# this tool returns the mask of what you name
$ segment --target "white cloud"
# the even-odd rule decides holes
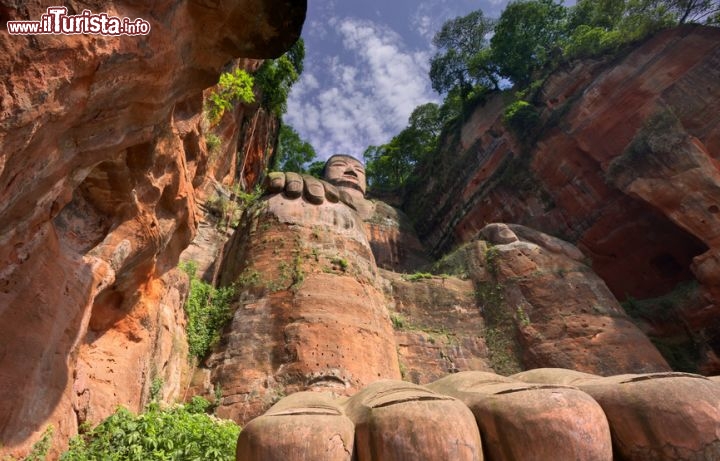
[[[328,21],[332,30],[327,39],[332,40],[334,35],[343,48],[343,52],[322,60],[322,68],[310,68],[312,63],[306,63],[306,73],[291,94],[285,120],[316,148],[320,157],[325,158],[335,153],[345,153],[359,157],[368,145],[384,143],[406,126],[409,115],[416,106],[437,98],[430,88],[428,73],[429,50],[409,50],[399,35],[391,29],[372,21],[353,18],[334,19]]]
[[[425,37],[429,42],[433,37],[436,32],[436,28],[434,26],[432,17],[428,15],[420,13],[421,9],[418,9],[412,19],[413,24],[420,36]]]

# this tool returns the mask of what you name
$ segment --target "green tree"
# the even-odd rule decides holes
[[[323,178],[325,163],[325,161],[320,160],[310,163],[307,169],[307,173],[319,179]]]
[[[254,79],[245,71],[239,68],[234,71],[221,74],[219,81],[215,89],[209,96],[209,116],[210,122],[214,124],[223,116],[224,112],[231,109],[237,103],[249,103],[254,102],[254,95],[253,91]]]
[[[560,43],[566,33],[566,22],[567,10],[562,4],[556,3],[552,0],[522,0],[511,2],[502,13],[495,28],[495,33],[491,39],[492,59],[499,68],[501,74],[514,82],[522,86],[533,80],[533,73],[550,63],[556,54],[560,54]]]
[[[432,103],[426,103],[415,108],[409,118],[409,126],[417,130],[430,138],[437,137],[442,129],[444,121],[441,114],[439,105]]]
[[[714,24],[714,16],[720,12],[720,2],[716,0],[579,0],[571,10],[569,17],[569,29],[572,35],[568,44],[571,49],[568,54],[572,55],[572,48],[598,48],[602,51],[609,47],[640,39],[658,30],[689,22]]]
[[[410,116],[408,126],[386,144],[379,146],[369,146],[363,154],[366,165],[366,173],[369,185],[374,188],[391,189],[402,187],[410,176],[416,164],[424,159],[436,149],[439,135],[445,122],[440,107],[432,102],[416,107]]]
[[[220,339],[221,328],[232,318],[231,300],[234,295],[234,289],[230,287],[217,288],[196,277],[197,265],[191,261],[181,265],[180,269],[187,273],[190,278],[190,288],[185,306],[188,321],[186,328],[189,351],[195,357],[202,359],[207,353],[212,345]]]
[[[568,28],[572,30],[582,25],[588,26],[594,28],[600,28],[607,31],[616,28],[625,13],[627,4],[627,0],[578,0],[575,5],[570,9],[568,17]]]
[[[487,35],[492,32],[493,21],[484,17],[480,9],[467,15],[447,21],[433,39],[433,43],[440,51],[430,60],[430,77],[433,89],[441,94],[445,94],[458,87],[462,97],[466,96],[475,84],[496,88],[498,84],[497,76],[493,72],[494,68],[489,61],[478,58],[483,50],[488,47]]]
[[[380,146],[369,146],[363,154],[365,161],[366,171],[366,175],[369,187],[377,189],[391,189],[396,188],[402,185],[412,170],[412,166],[409,160],[403,156],[397,139],[399,135],[388,143]]]
[[[281,171],[289,172],[306,173],[305,165],[316,159],[316,152],[310,143],[301,139],[299,135],[294,128],[289,125],[282,124],[279,134],[277,150],[273,162],[271,169]]]
[[[651,10],[660,10],[660,12],[667,11],[672,15],[674,20],[679,24],[690,23],[705,23],[720,11],[720,2],[717,0],[645,0],[639,2],[642,6]]]
[[[289,92],[293,84],[297,82],[303,70],[303,62],[305,54],[304,40],[299,39],[281,58],[265,60],[254,76],[255,81],[259,86],[262,92],[262,97],[261,102],[264,107],[280,116],[286,112],[287,108],[287,100]]]
[[[625,41],[618,27],[622,21],[627,8],[627,0],[580,0],[570,9],[568,17],[568,37],[563,46],[563,55],[568,58],[596,56],[608,50],[615,49]]]

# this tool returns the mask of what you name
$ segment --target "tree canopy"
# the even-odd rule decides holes
[[[595,54],[616,48],[622,44],[640,39],[660,29],[690,22],[717,25],[720,20],[720,0],[578,0],[575,6],[565,7],[560,0],[512,0],[496,21],[485,17],[481,10],[447,21],[433,39],[433,44],[440,50],[430,61],[430,78],[434,89],[441,94],[450,94],[452,89],[459,88],[462,98],[467,97],[474,84],[496,89],[501,78],[521,86],[530,83],[541,69],[555,65],[562,59]]]
[[[512,0],[497,20],[485,17],[481,10],[447,21],[432,39],[438,51],[431,59],[429,75],[433,89],[445,98],[441,105],[427,104],[417,107],[406,127],[386,144],[368,147],[364,155],[369,186],[379,188],[397,188],[403,186],[417,163],[429,157],[437,147],[438,137],[443,125],[472,109],[475,103],[482,103],[485,93],[512,86],[516,100],[509,103],[503,119],[518,136],[525,136],[533,130],[540,116],[532,104],[532,95],[547,75],[563,61],[613,52],[625,44],[641,39],[661,29],[690,22],[720,25],[720,0],[578,0],[575,5],[566,8],[560,0]]]
[[[525,84],[531,81],[533,73],[547,64],[550,60],[554,53],[560,53],[560,44],[566,34],[566,8],[552,0],[529,0],[511,2],[503,12],[495,28],[491,43],[491,59],[497,64],[500,74],[516,83]]]
[[[303,70],[303,64],[305,53],[304,41],[300,38],[281,58],[265,60],[261,66],[254,75],[255,81],[260,87],[262,91],[262,105],[279,116],[285,113],[287,109],[287,100],[289,92],[293,84],[298,81]]]
[[[369,146],[363,154],[365,160],[368,183],[370,187],[382,189],[394,189],[402,186],[410,175],[416,163],[424,159],[435,150],[440,132],[446,120],[443,117],[439,106],[433,103],[426,103],[416,108],[410,116],[408,126],[386,144],[378,146]]]
[[[277,148],[271,169],[279,171],[302,173],[308,173],[307,169],[305,165],[316,159],[316,151],[310,143],[302,139],[295,129],[291,126],[286,124],[282,124],[280,129]]]
[[[491,68],[486,66],[486,62],[479,58],[488,45],[487,35],[492,31],[493,21],[484,17],[481,10],[477,10],[463,17],[456,18],[445,23],[433,39],[433,43],[440,51],[430,61],[430,77],[433,89],[442,94],[450,92],[454,88],[458,88],[463,95],[467,95],[474,84],[497,87],[497,78]]]

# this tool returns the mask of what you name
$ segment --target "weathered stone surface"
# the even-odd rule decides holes
[[[588,395],[575,388],[556,385],[530,385],[489,373],[477,372],[463,372],[447,376],[427,386],[434,391],[460,399],[473,411],[482,435],[485,456],[489,459],[512,459],[535,460],[565,459],[582,460],[613,460],[609,425],[600,406]]]
[[[595,460],[718,460],[720,444],[720,383],[702,376],[680,373],[635,374],[604,377],[567,369],[551,368],[530,370],[508,377],[486,372],[463,372],[449,375],[424,387],[397,381],[377,381],[349,398],[338,398],[329,394],[299,393],[282,400],[267,413],[247,424],[250,432],[240,436],[237,459],[281,459],[279,453],[317,453],[317,459],[355,459],[359,461],[379,459],[522,459],[543,461],[552,459]]]
[[[427,278],[411,274],[402,274],[381,270],[380,275],[389,283],[386,287],[387,296],[391,301],[389,305],[391,318],[395,332],[395,340],[403,379],[418,384],[426,384],[442,377],[449,373],[472,370],[492,371],[488,358],[488,351],[483,336],[485,325],[477,305],[472,281],[446,275]]]
[[[429,265],[430,259],[426,251],[420,242],[407,216],[400,210],[380,201],[373,201],[374,211],[370,218],[365,220],[366,234],[376,260],[378,267],[398,272],[412,272],[422,267]]]
[[[471,412],[459,401],[410,383],[394,381],[380,381],[372,384],[348,400],[346,404],[346,412],[356,425],[356,452],[358,461],[379,459],[391,461],[403,461],[444,459],[481,461],[483,457],[480,435]]]
[[[188,368],[188,356],[183,305],[187,288],[186,277],[177,270],[172,270],[160,278],[153,280],[146,285],[138,302],[127,315],[114,321],[111,329],[103,325],[106,320],[93,311],[85,340],[77,346],[77,357],[72,384],[72,407],[78,422],[96,423],[113,413],[119,404],[137,409],[150,400],[150,388],[153,380],[160,380],[163,386],[156,398],[169,401],[180,398],[187,384]]]
[[[290,199],[280,193],[268,197],[249,210],[243,227],[231,241],[224,259],[221,284],[235,283],[240,291],[235,315],[219,347],[206,362],[212,370],[212,382],[222,388],[223,398],[217,414],[245,422],[260,414],[282,394],[309,389],[328,389],[347,395],[380,378],[401,378],[391,324],[382,294],[377,286],[377,269],[360,220],[353,210],[343,203],[326,202],[320,205],[311,204],[302,198]]]
[[[120,403],[135,409],[145,400],[151,378],[167,379],[166,398],[179,391],[177,348],[171,346],[182,326],[182,282],[173,271],[179,254],[192,238],[196,224],[194,189],[203,179],[207,156],[198,127],[202,104],[202,90],[216,82],[220,69],[235,57],[276,57],[297,38],[305,13],[305,2],[236,1],[225,4],[222,10],[203,3],[177,0],[148,4],[121,1],[73,3],[72,8],[148,20],[152,28],[149,36],[115,37],[80,35],[0,36],[0,67],[7,70],[0,86],[0,334],[4,337],[0,381],[0,440],[3,454],[22,456],[48,423],[55,427],[55,451],[75,432],[79,423],[100,418]],[[47,5],[26,1],[20,6],[2,6],[2,20],[39,19]]]
[[[720,384],[702,376],[680,373],[633,374],[608,377],[593,376],[569,370],[531,370],[513,376],[513,378],[531,383],[571,383],[594,398],[601,406],[609,421],[615,449],[619,458],[630,460],[707,460],[720,458]]]
[[[529,383],[546,384],[553,384],[571,386],[576,386],[589,380],[601,378],[601,376],[589,373],[585,373],[574,370],[561,368],[537,368],[528,370],[509,376],[509,378]]]
[[[670,371],[667,363],[645,335],[630,320],[605,284],[583,261],[582,253],[573,245],[537,231],[518,225],[492,224],[479,232],[490,241],[473,242],[439,263],[440,270],[465,272],[474,280],[485,326],[483,336],[489,350],[489,362],[495,371],[508,374],[535,367],[559,367],[606,375],[638,371]]]
[[[582,61],[556,71],[545,81],[537,98],[542,130],[538,140],[527,148],[501,123],[504,103],[499,96],[479,107],[460,131],[442,140],[445,153],[420,169],[422,189],[409,190],[405,209],[417,225],[419,235],[437,257],[455,245],[475,239],[486,222],[506,222],[522,224],[573,242],[592,260],[591,266],[619,299],[655,297],[671,291],[679,282],[696,279],[702,283],[708,297],[704,304],[681,307],[678,316],[671,316],[665,323],[691,325],[686,342],[699,344],[700,368],[706,373],[715,373],[719,348],[717,322],[696,322],[696,317],[718,316],[718,293],[712,280],[717,276],[712,235],[717,234],[717,160],[720,141],[720,121],[714,108],[720,103],[720,57],[717,45],[720,33],[716,28],[688,26],[660,33],[616,60]],[[687,161],[671,163],[633,185],[616,185],[606,177],[611,163],[625,152],[653,115],[666,110],[674,112],[687,136],[686,147],[677,151],[677,159],[685,158],[680,152],[688,153]],[[690,207],[679,206],[695,197]]]
[[[609,377],[590,381],[578,386],[592,396],[602,407],[611,425],[614,446],[623,459],[640,461],[649,459],[666,460],[699,460],[720,459],[720,385],[697,375],[685,375],[677,373]]]
[[[239,461],[283,461],[295,459],[302,459],[322,461],[350,461],[354,450],[355,424],[346,416],[338,401],[333,399],[327,394],[311,392],[299,392],[280,401],[267,411],[264,415],[253,420],[244,427],[238,439],[236,458]]]

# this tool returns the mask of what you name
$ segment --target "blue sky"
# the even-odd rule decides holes
[[[432,38],[446,20],[481,9],[487,17],[498,18],[508,0],[471,1],[467,0],[368,0],[361,2],[342,0],[309,0],[308,13],[303,32],[306,48],[305,69],[300,81],[292,88],[284,121],[295,128],[303,138],[313,144],[321,160],[337,153],[349,154],[360,158],[366,147],[385,143],[407,125],[409,115],[416,106],[428,102],[440,102],[439,96],[432,90],[428,76],[429,60],[434,53],[431,43]]]

